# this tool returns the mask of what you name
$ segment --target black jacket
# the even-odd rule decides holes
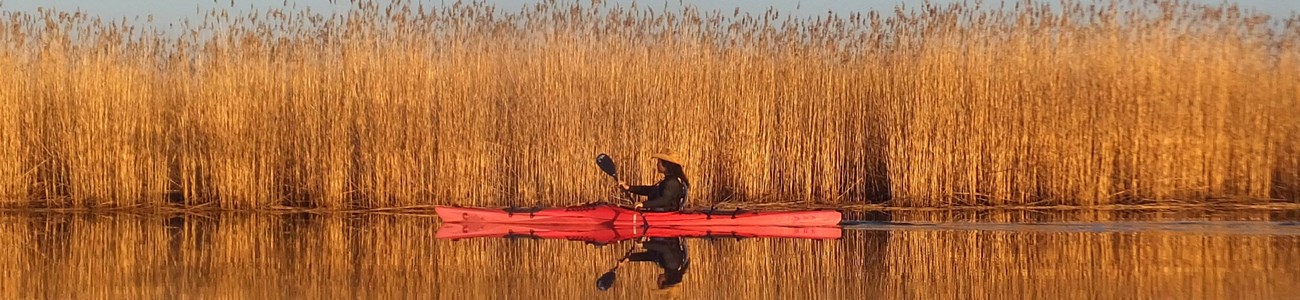
[[[629,187],[629,192],[640,195],[647,196],[647,200],[643,205],[644,209],[652,211],[676,211],[681,209],[685,202],[688,187],[684,180],[674,176],[670,177],[666,177],[656,185],[652,186],[633,186]]]

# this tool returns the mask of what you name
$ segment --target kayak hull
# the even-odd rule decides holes
[[[796,227],[774,226],[683,226],[661,227],[616,227],[597,225],[570,225],[503,223],[444,223],[435,236],[439,239],[493,238],[525,238],[582,241],[595,244],[607,244],[644,237],[653,238],[784,238],[811,239],[839,239],[843,231],[837,227]]]
[[[794,211],[786,212],[717,212],[710,214],[703,212],[644,212],[639,214],[633,210],[608,204],[596,204],[573,207],[540,209],[533,211],[512,211],[500,209],[438,206],[434,209],[444,223],[452,223],[548,224],[557,225],[596,225],[632,227],[637,226],[784,226],[790,227],[809,226],[838,226],[842,216],[839,212],[831,210]]]

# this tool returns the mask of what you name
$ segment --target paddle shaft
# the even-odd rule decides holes
[[[633,216],[633,226],[637,225],[637,218],[639,215],[643,227],[649,227],[649,224],[646,219],[644,214],[641,209],[641,205],[636,205],[636,201],[628,190],[624,190],[623,192],[628,199],[634,203],[633,208],[636,215]],[[614,180],[621,182],[616,175]]]

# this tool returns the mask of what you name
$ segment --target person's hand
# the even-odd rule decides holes
[[[639,202],[634,205],[634,208],[638,210],[642,208],[643,207],[643,203],[641,202]]]
[[[630,189],[630,187],[625,181],[621,181],[621,179],[618,183],[618,187],[623,190],[625,190],[625,191]]]

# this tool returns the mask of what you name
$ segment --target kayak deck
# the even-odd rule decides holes
[[[520,224],[582,225],[631,226],[833,226],[838,225],[842,217],[839,212],[831,210],[792,211],[786,212],[754,212],[744,211],[707,213],[703,212],[646,212],[638,213],[632,209],[606,204],[594,204],[573,207],[524,210],[438,206],[434,210],[445,223],[487,223]]]

